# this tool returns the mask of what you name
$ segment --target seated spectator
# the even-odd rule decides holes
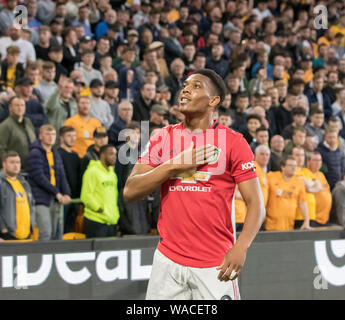
[[[35,219],[35,213],[34,198],[29,184],[24,177],[20,174],[21,168],[21,163],[19,154],[14,151],[8,151],[2,155],[2,170],[0,174],[0,224],[0,237],[5,240],[19,240],[28,239],[32,231],[36,224]]]
[[[56,69],[54,81],[55,83],[59,83],[61,75],[67,77],[68,75],[68,70],[62,65],[63,53],[63,48],[60,46],[56,45],[52,45],[49,49],[48,54],[49,60],[55,64],[55,71]]]
[[[155,99],[156,93],[156,89],[154,85],[149,83],[143,83],[140,90],[140,94],[137,96],[133,102],[133,120],[138,122],[143,121],[149,121],[150,117],[150,111],[153,105],[157,103],[154,99]]]
[[[118,228],[117,224],[120,216],[118,205],[118,191],[117,186],[118,180],[114,171],[114,167],[117,155],[115,147],[109,145],[105,145],[100,150],[100,161],[91,161],[83,177],[81,195],[81,199],[85,207],[84,214],[84,231],[87,238],[104,237],[115,237],[117,234]]]
[[[265,207],[266,207],[268,199],[268,189],[267,174],[269,170],[268,171],[270,156],[270,149],[265,145],[260,145],[256,147],[255,152],[255,162],[254,162],[260,185],[264,201]]]
[[[20,48],[16,46],[9,46],[6,50],[7,54],[5,59],[2,60],[1,64],[0,87],[0,91],[4,91],[8,88],[14,89],[16,81],[24,76],[24,68],[22,64],[18,62],[20,52]]]
[[[50,60],[48,54],[50,45],[51,33],[50,29],[47,25],[43,25],[39,28],[38,37],[38,42],[35,46],[36,55],[37,59],[42,59],[40,60],[48,61]]]
[[[57,149],[60,155],[64,166],[65,173],[71,192],[71,199],[78,199],[80,196],[81,187],[80,174],[80,159],[77,153],[72,150],[75,144],[77,138],[75,129],[72,127],[64,126],[59,130],[60,142],[60,147]],[[78,204],[71,203],[64,206],[63,229],[63,233],[75,232],[74,231],[75,220],[77,215]]]
[[[342,109],[342,105],[345,105],[345,88],[341,86],[335,90],[335,95],[336,99],[331,106],[332,110],[332,115],[337,115],[341,110]]]
[[[231,115],[229,110],[219,110],[218,120],[219,124],[220,124],[226,127],[231,128],[232,124],[232,120]]]
[[[90,112],[91,108],[90,98],[86,96],[81,96],[78,101],[78,113],[72,117],[67,119],[64,125],[70,127],[74,129],[76,133],[76,140],[71,149],[78,154],[79,158],[83,158],[87,151],[88,147],[94,143],[93,138],[93,134],[96,129],[102,127],[102,125],[100,121],[90,116]]]
[[[109,26],[115,24],[117,20],[117,13],[115,10],[109,9],[104,14],[104,20],[103,20],[97,24],[95,31],[96,39],[98,39],[107,34]]]
[[[81,71],[82,71],[85,84],[89,87],[92,80],[97,79],[102,82],[103,82],[103,77],[102,73],[98,70],[94,69],[93,66],[95,58],[95,54],[93,51],[89,50],[85,50],[81,55]]]
[[[251,78],[257,78],[257,71],[258,73],[260,67],[264,67],[266,70],[266,74],[267,78],[272,79],[273,79],[273,67],[272,65],[268,63],[268,58],[269,56],[267,51],[265,50],[267,49],[262,48],[257,51],[257,61],[253,66],[251,72]]]
[[[56,73],[55,66],[52,62],[47,61],[43,63],[42,70],[42,79],[35,88],[36,91],[38,91],[39,95],[42,99],[42,103],[44,104],[55,91],[57,89],[57,85],[54,81]]]
[[[244,133],[244,137],[248,143],[249,144],[253,143],[251,142],[256,142],[256,133],[257,129],[261,126],[261,119],[258,115],[254,114],[250,114],[247,118],[247,129]]]
[[[295,175],[297,167],[296,161],[292,156],[288,156],[282,159],[281,164],[281,171],[273,172],[269,172],[267,175],[269,190],[266,211],[265,229],[268,231],[286,231],[293,230],[295,221],[296,209],[299,207],[303,215],[304,221],[300,229],[310,229],[308,211],[308,207],[306,202],[305,189],[304,183]]]
[[[244,93],[241,93],[236,96],[235,105],[235,111],[232,116],[233,120],[233,126],[234,130],[242,133],[245,132],[246,128],[246,124],[247,112],[246,112],[249,106],[249,99],[248,94],[243,92]]]
[[[98,79],[93,79],[90,84],[91,95],[90,99],[91,105],[90,116],[97,119],[101,122],[103,126],[109,129],[113,122],[114,121],[109,104],[104,100],[102,99],[104,92],[104,85],[102,81]]]
[[[120,100],[124,99],[133,102],[133,101],[137,95],[140,89],[140,83],[137,76],[136,71],[131,68],[125,67],[123,67],[120,72],[119,75],[119,98]]]
[[[294,107],[291,112],[293,121],[293,122],[289,125],[283,130],[282,135],[285,140],[291,140],[292,138],[293,132],[295,128],[300,127],[305,127],[306,122],[307,118],[307,114],[305,109],[301,107]]]
[[[264,66],[260,66],[257,71],[256,77],[250,80],[248,86],[248,92],[250,96],[252,96],[256,93],[262,94],[264,93],[263,86],[263,82],[266,78],[267,80],[267,72],[265,67]]]
[[[177,58],[181,58],[183,53],[183,48],[179,40],[177,39],[181,36],[181,31],[175,23],[171,23],[168,27],[169,36],[168,37],[164,39],[164,51],[165,55],[164,56],[167,63],[168,67],[171,65],[172,61],[176,59]],[[154,39],[156,41],[160,39]]]
[[[109,37],[105,35],[98,40],[95,53],[95,58],[93,66],[96,69],[102,71],[103,75],[104,75],[103,69],[105,71],[107,71],[102,68],[101,63],[101,59],[104,57],[108,57],[111,58],[106,60],[110,60],[110,66],[108,66],[108,72],[111,66],[112,58],[112,57],[110,53],[110,47],[111,49],[110,41]]]
[[[35,129],[30,119],[24,116],[26,109],[25,102],[22,98],[14,97],[9,101],[9,117],[5,121],[0,124],[0,156],[5,152],[12,151],[16,151],[20,157],[21,163],[21,168],[25,171],[27,158],[29,153],[29,147],[36,139]]]
[[[309,219],[311,227],[315,226],[316,212],[316,205],[315,194],[321,191],[322,189],[321,183],[317,180],[315,176],[309,169],[305,167],[305,152],[303,148],[299,147],[294,147],[292,151],[292,155],[296,161],[297,165],[296,176],[302,178],[300,179],[304,182],[306,194],[306,200],[308,208]],[[295,222],[295,229],[298,229],[303,223],[303,216],[300,210],[297,207]]]
[[[271,138],[270,145],[271,150],[270,163],[270,170],[273,171],[280,171],[280,163],[282,159],[283,155],[284,144],[284,140],[282,136],[278,135],[276,135]]]
[[[223,45],[220,41],[219,43],[213,45],[211,51],[211,55],[207,58],[206,63],[206,67],[215,71],[224,79],[227,75],[229,71],[229,62],[225,59],[223,57],[224,49]]]
[[[252,152],[255,153],[255,151],[256,147],[260,145],[264,145],[268,146],[269,136],[269,132],[267,128],[263,126],[260,126],[260,127],[256,129],[256,137],[254,141],[253,139],[250,145]]]
[[[126,128],[127,125],[132,121],[133,113],[133,105],[127,100],[122,100],[119,105],[118,110],[118,116],[111,126],[108,131],[109,143],[110,144],[116,147],[125,142],[119,140],[119,133]]]
[[[201,69],[204,69],[206,65],[206,56],[203,52],[197,51],[194,56],[193,60],[193,64],[191,65],[190,65],[187,75],[188,78],[194,71]]]
[[[10,1],[6,1],[5,5],[2,9],[0,13],[0,29],[1,35],[4,35],[6,30],[6,29],[10,28],[13,23],[13,22],[15,19],[15,9],[18,4],[18,1],[16,0],[8,0]]]
[[[59,81],[58,86],[54,93],[50,97],[47,101],[45,105],[45,111],[50,122],[54,127],[57,132],[64,124],[67,119],[73,116],[77,113],[77,104],[75,100],[72,95],[73,93],[74,85],[73,81],[69,78],[61,77]]]
[[[185,65],[181,58],[175,58],[171,63],[170,67],[171,71],[171,75],[169,77],[165,78],[165,84],[168,86],[171,93],[171,97],[170,104],[173,105],[177,103],[178,94],[182,88],[184,77]]]
[[[295,127],[293,130],[292,138],[290,142],[289,140],[285,146],[283,153],[286,155],[290,155],[292,153],[292,149],[295,147],[299,147],[303,148],[303,147],[305,143],[307,134],[307,130],[303,127]]]
[[[324,140],[319,145],[316,151],[320,152],[322,158],[323,166],[321,170],[324,174],[329,184],[332,191],[337,182],[341,180],[344,175],[344,155],[341,151],[338,146],[338,132],[335,130],[327,129],[325,133]]]
[[[63,231],[63,218],[60,213],[60,206],[65,205],[70,203],[70,189],[65,175],[63,163],[59,153],[53,147],[56,141],[56,133],[55,128],[51,125],[44,125],[40,128],[39,137],[31,146],[27,164],[28,179],[35,199],[36,211],[36,220],[39,231],[39,240],[43,241],[50,240],[61,240]]]
[[[316,209],[315,214],[315,218],[314,227],[327,226],[329,221],[330,213],[332,206],[332,196],[330,191],[330,187],[324,175],[320,170],[322,166],[322,158],[320,152],[314,152],[308,157],[307,162],[307,167],[314,175],[316,179],[321,185],[321,190],[315,193]]]
[[[97,127],[99,128],[96,128],[93,134],[93,138],[94,144],[93,144],[88,147],[86,152],[84,156],[81,160],[81,167],[80,171],[81,177],[82,177],[88,166],[91,160],[99,160],[99,152],[101,147],[108,144],[108,137],[107,133],[106,128],[102,127]]]

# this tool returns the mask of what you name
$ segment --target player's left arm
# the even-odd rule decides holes
[[[247,212],[242,231],[235,244],[227,253],[218,269],[220,271],[218,277],[219,281],[227,281],[236,279],[240,273],[245,262],[247,250],[254,239],[265,219],[265,212],[264,201],[260,187],[260,184],[258,178],[252,178],[238,183],[238,188],[247,207]],[[237,274],[232,276],[233,271]]]

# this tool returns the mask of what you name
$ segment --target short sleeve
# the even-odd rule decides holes
[[[164,133],[165,133],[164,129],[160,129],[154,136],[150,138],[149,142],[146,145],[144,150],[140,156],[138,160],[138,163],[145,164],[152,166],[152,167],[156,167],[161,164],[162,153],[162,149]]]
[[[249,145],[242,135],[240,135],[239,138],[233,140],[232,150],[230,156],[230,169],[231,175],[234,179],[237,184],[244,181],[257,177],[256,168],[255,168],[253,151],[252,153]]]

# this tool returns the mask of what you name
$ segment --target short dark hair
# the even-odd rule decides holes
[[[219,104],[221,104],[223,101],[225,97],[227,90],[223,80],[220,75],[219,75],[214,71],[210,69],[199,69],[201,70],[197,70],[192,74],[200,74],[209,78],[214,86],[215,89],[217,94],[220,98],[220,100]]]
[[[139,122],[135,121],[132,121],[126,125],[126,129],[130,129],[134,130],[135,129],[139,129],[140,131],[140,126]]]
[[[269,132],[268,128],[266,128],[266,127],[262,125],[261,127],[260,125],[260,127],[256,129],[256,133],[263,131],[265,131]]]
[[[70,126],[64,126],[60,128],[59,131],[59,135],[60,137],[69,132],[75,131],[75,128],[74,128]]]
[[[261,117],[259,115],[255,114],[250,114],[246,119],[247,124],[251,119],[255,119],[259,121],[261,124]]]
[[[115,147],[114,146],[110,144],[107,144],[101,147],[100,148],[99,154],[100,156],[104,153],[110,148],[114,148],[115,150]]]
[[[8,159],[6,158],[13,157],[19,157],[19,154],[15,151],[11,151],[11,150],[7,152],[5,152],[2,156],[2,162],[4,162]]]
[[[307,112],[306,111],[303,107],[297,107],[299,106],[295,107],[294,107],[291,112],[292,116],[299,115],[307,116]]]
[[[292,155],[288,155],[288,156],[283,157],[280,162],[280,167],[286,166],[286,162],[289,160],[291,160],[296,161],[294,157]]]
[[[293,132],[292,135],[294,136],[299,130],[299,132],[303,132],[303,133],[307,134],[307,132],[306,128],[302,127],[303,126],[300,126],[293,128]]]

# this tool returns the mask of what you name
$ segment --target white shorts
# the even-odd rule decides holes
[[[165,256],[156,248],[154,256],[152,268],[146,296],[146,300],[219,300],[223,299],[228,300],[240,300],[240,296],[239,292],[237,278],[234,281],[222,282],[217,279],[219,272],[216,267],[208,268],[194,268],[180,265],[172,261]]]

